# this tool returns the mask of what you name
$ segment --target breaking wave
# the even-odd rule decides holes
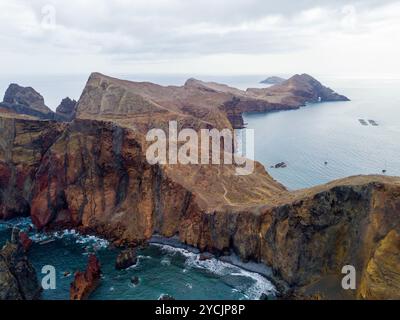
[[[32,223],[30,218],[16,218],[11,220],[2,222],[0,224],[0,230],[3,230],[11,228],[17,228],[27,233],[33,242],[41,244],[39,243],[50,242],[56,240],[66,239],[77,244],[84,245],[95,250],[103,249],[108,247],[110,243],[106,240],[92,235],[84,235],[73,229],[67,230],[44,233],[45,232],[38,232],[34,227]]]

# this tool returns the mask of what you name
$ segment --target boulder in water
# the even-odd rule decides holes
[[[117,257],[115,267],[117,270],[121,270],[126,269],[136,264],[137,262],[136,250],[132,248],[128,248],[130,249],[123,250]]]
[[[89,258],[87,268],[85,272],[78,271],[75,274],[74,280],[70,287],[70,300],[84,300],[88,299],[90,295],[98,286],[100,282],[101,272],[100,265],[99,261],[95,255],[90,255]]]
[[[138,276],[133,276],[131,279],[131,283],[135,285],[135,286],[139,284],[139,280],[140,280]]]

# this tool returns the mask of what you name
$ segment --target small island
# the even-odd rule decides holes
[[[286,79],[276,76],[273,76],[269,77],[262,81],[259,82],[262,84],[270,84],[274,85],[275,84],[280,84],[287,80]]]

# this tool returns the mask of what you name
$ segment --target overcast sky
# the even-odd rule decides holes
[[[140,1],[118,0],[70,0],[66,1],[34,0],[0,0],[0,74],[49,74],[102,72],[107,73],[129,73],[204,74],[212,75],[235,74],[290,74],[299,72],[344,77],[400,77],[400,1],[378,0],[347,1],[277,0],[150,0]]]

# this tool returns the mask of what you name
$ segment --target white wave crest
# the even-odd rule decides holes
[[[270,281],[260,274],[246,270],[215,258],[208,259],[203,261],[199,259],[199,254],[194,253],[182,248],[176,248],[168,245],[154,244],[152,245],[159,247],[162,251],[172,255],[178,254],[183,255],[186,259],[185,264],[187,268],[196,268],[206,270],[220,277],[229,276],[236,276],[249,278],[252,280],[252,284],[243,289],[244,288],[235,288],[235,290],[241,291],[247,298],[253,300],[260,299],[263,294],[272,295],[276,295],[276,290],[274,286]]]

